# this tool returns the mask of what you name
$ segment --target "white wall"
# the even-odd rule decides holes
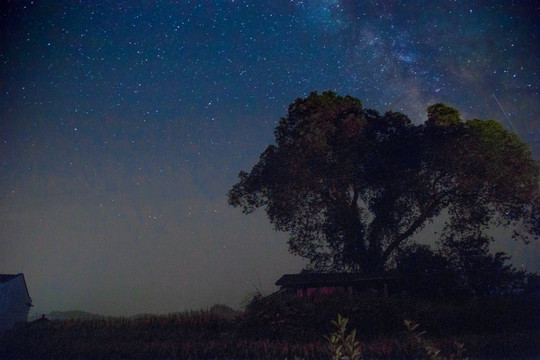
[[[23,323],[27,322],[28,314],[30,307],[31,300],[27,292],[23,275],[19,274],[18,276],[9,281],[4,283],[0,283],[0,334],[7,330],[17,323]]]

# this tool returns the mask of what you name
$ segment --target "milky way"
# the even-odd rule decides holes
[[[106,314],[131,314],[139,312],[166,312],[206,307],[219,302],[238,307],[246,295],[257,290],[274,291],[273,283],[282,273],[299,271],[304,263],[287,253],[286,234],[275,234],[262,213],[248,217],[227,206],[225,195],[240,170],[249,170],[265,147],[273,141],[273,130],[291,102],[314,91],[332,90],[360,98],[366,108],[405,112],[416,123],[424,122],[426,106],[439,101],[458,108],[464,118],[496,118],[530,145],[536,158],[540,158],[540,9],[537,1],[178,1],[15,1],[2,5],[0,68],[0,273],[25,273],[36,312],[79,309]],[[517,264],[540,270],[539,245],[523,246],[505,241],[502,234],[498,246],[512,253]]]

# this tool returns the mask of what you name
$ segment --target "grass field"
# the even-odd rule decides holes
[[[287,296],[268,299],[256,298],[241,312],[223,314],[212,311],[197,311],[161,316],[153,315],[131,318],[117,317],[30,323],[8,332],[0,341],[0,358],[5,359],[278,359],[322,359],[331,357],[325,337],[333,330],[330,321],[340,313],[350,318],[349,328],[358,330],[357,339],[364,359],[428,358],[426,354],[413,340],[403,325],[403,319],[411,318],[420,323],[420,330],[426,330],[425,338],[442,350],[441,355],[452,356],[456,343],[464,343],[466,350],[465,355],[471,358],[500,359],[534,358],[540,354],[540,312],[538,299],[505,299],[477,300],[458,304],[447,302],[430,302],[411,299],[376,298],[365,296],[317,299],[308,302]]]

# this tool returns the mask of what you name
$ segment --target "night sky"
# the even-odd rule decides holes
[[[161,313],[204,308],[220,302],[238,308],[247,295],[259,290],[266,294],[276,289],[273,284],[282,274],[298,272],[305,263],[287,252],[286,233],[274,233],[262,210],[248,217],[227,205],[226,193],[236,181],[239,170],[250,170],[266,146],[274,141],[272,132],[292,101],[313,91],[329,90],[358,97],[368,109],[402,111],[418,124],[424,122],[426,106],[440,101],[459,109],[464,118],[496,118],[530,145],[536,158],[540,158],[540,7],[538,1],[384,1],[307,0],[303,1],[132,1],[3,1],[1,7],[0,94],[0,273],[24,273],[36,313],[75,309],[109,315],[130,315],[138,313]],[[496,232],[499,240],[494,246],[513,254],[516,265],[540,271],[540,247],[536,243],[525,247]],[[428,226],[421,238],[435,239]]]

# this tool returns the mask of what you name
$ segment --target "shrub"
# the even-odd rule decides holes
[[[332,320],[332,323],[336,330],[326,338],[329,344],[329,350],[333,360],[342,360],[340,359],[356,360],[360,359],[362,352],[359,344],[356,340],[356,331],[354,328],[349,334],[347,331],[347,327],[348,319],[338,314],[338,321]]]

